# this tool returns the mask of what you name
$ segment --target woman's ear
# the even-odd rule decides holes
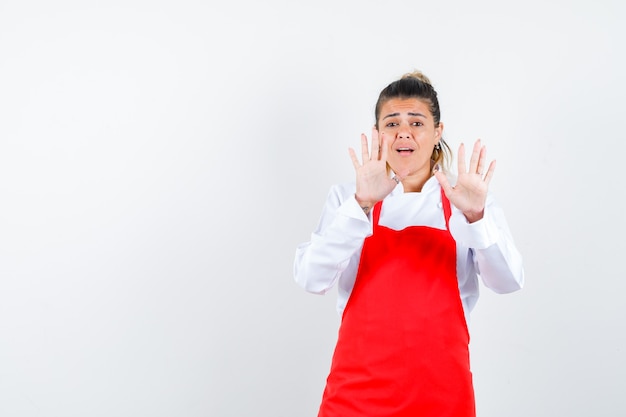
[[[444,125],[441,121],[436,128],[435,126],[435,136],[437,139],[441,139],[444,127]]]

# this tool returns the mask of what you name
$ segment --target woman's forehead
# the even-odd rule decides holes
[[[388,100],[382,105],[380,115],[381,119],[392,115],[398,116],[403,115],[415,116],[432,117],[429,105],[422,100],[415,98],[395,98]]]

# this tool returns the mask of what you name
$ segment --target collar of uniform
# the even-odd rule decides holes
[[[440,186],[437,180],[433,174],[425,183],[422,188],[422,192],[429,192]],[[399,182],[389,195],[393,195],[404,194],[404,189],[402,183],[403,182]],[[392,170],[390,177],[392,179],[395,174]]]

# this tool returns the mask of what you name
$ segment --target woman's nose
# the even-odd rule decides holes
[[[401,126],[398,130],[397,133],[397,137],[400,139],[408,139],[411,137],[410,134],[410,130],[406,127],[405,126]]]

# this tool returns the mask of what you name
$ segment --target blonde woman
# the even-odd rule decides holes
[[[479,296],[479,277],[485,286],[498,293],[509,293],[523,288],[524,274],[521,256],[515,246],[502,211],[487,189],[495,170],[495,161],[487,163],[485,146],[476,140],[466,164],[466,148],[461,144],[458,153],[458,174],[455,179],[446,172],[452,154],[444,139],[437,94],[429,79],[418,71],[394,81],[381,91],[375,110],[375,124],[371,136],[371,150],[366,135],[361,135],[361,155],[349,149],[356,176],[354,183],[336,185],[331,188],[318,225],[310,240],[298,246],[294,264],[295,281],[308,291],[321,294],[338,285],[337,309],[341,317],[340,330],[318,417],[406,416],[475,417],[474,393],[470,368],[467,319]]]

